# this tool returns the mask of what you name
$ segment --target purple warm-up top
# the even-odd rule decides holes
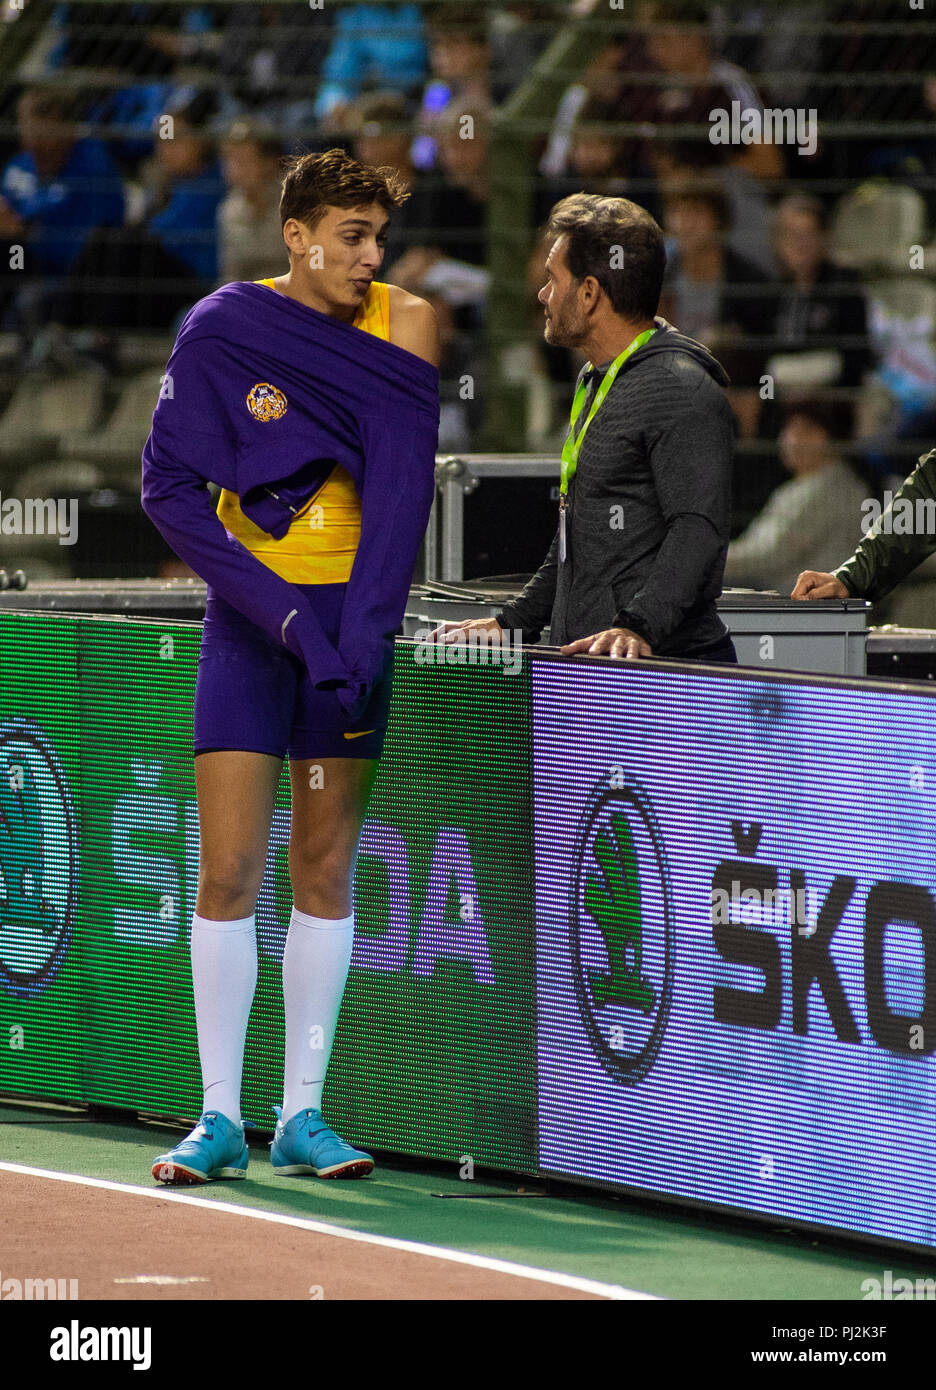
[[[217,290],[194,305],[180,327],[143,454],[142,507],[176,553],[219,595],[303,660],[317,688],[333,688],[348,713],[358,712],[392,656],[394,635],[403,617],[416,558],[431,508],[439,419],[438,369],[410,352],[260,285],[236,281]],[[345,596],[337,648],[325,636],[314,612],[314,594],[279,577],[225,530],[206,485],[209,481],[236,493],[245,516],[277,539],[336,463],[350,473],[362,502],[361,536]]]

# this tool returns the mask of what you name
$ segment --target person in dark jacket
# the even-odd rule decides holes
[[[864,291],[856,273],[834,265],[827,257],[828,210],[812,195],[794,194],[782,200],[774,213],[773,234],[776,253],[784,274],[784,282],[777,299],[774,322],[768,329],[776,339],[776,352],[783,356],[821,351],[829,362],[811,367],[812,386],[859,388],[865,371],[872,365]]]
[[[555,239],[546,262],[547,282],[538,296],[546,314],[545,340],[580,349],[590,359],[579,375],[572,412],[573,426],[564,446],[559,527],[546,560],[521,593],[494,618],[441,626],[436,632],[445,641],[472,640],[465,630],[484,628],[493,636],[510,629],[535,642],[549,621],[551,638],[564,652],[635,658],[656,655],[735,661],[734,648],[716,611],[729,536],[733,422],[725,392],[729,377],[708,350],[656,315],[665,265],[663,233],[648,212],[626,199],[576,193],[554,206],[547,226]]]
[[[773,287],[757,265],[734,250],[728,240],[731,223],[730,202],[717,182],[702,180],[679,182],[666,190],[664,227],[675,243],[669,248],[661,305],[663,316],[678,322],[687,334],[708,343],[710,339],[731,344],[736,356],[743,351],[745,339],[763,337],[766,323],[774,316]],[[736,385],[740,374],[754,384],[762,368],[763,352],[747,350],[747,371],[731,370]]]

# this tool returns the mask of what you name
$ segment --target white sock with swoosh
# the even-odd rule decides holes
[[[341,919],[324,919],[300,912],[293,906],[283,959],[283,986],[286,1037],[284,1075],[283,1121],[288,1123],[298,1111],[307,1108],[321,1109],[322,1093],[339,1011],[350,964],[354,933],[354,915]]]
[[[242,919],[227,921],[208,920],[195,913],[192,920],[191,941],[191,960],[198,1042],[204,1090],[203,1111],[218,1110],[234,1123],[241,1123],[241,1090],[244,1049],[248,1019],[257,981],[257,950],[254,914]]]

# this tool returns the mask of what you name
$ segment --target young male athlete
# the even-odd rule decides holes
[[[372,1171],[373,1160],[335,1135],[320,1115],[322,1091],[353,944],[352,878],[363,817],[384,741],[392,674],[392,650],[431,502],[438,423],[438,334],[433,310],[425,301],[374,278],[383,258],[390,212],[410,196],[395,169],[367,167],[337,149],[292,160],[283,182],[281,212],[291,268],[270,280],[229,284],[196,304],[181,327],[144,454],[143,507],[176,550],[209,584],[195,703],[195,769],[200,828],[199,885],[191,933],[191,961],[205,1109],[188,1137],[153,1162],[153,1176],[168,1185],[245,1176],[248,1159],[240,1108],[243,1050],[257,974],[255,913],[283,756],[289,757],[292,805],[289,870],[294,902],[282,961],[286,1038],[283,1100],[272,1148],[272,1165],[279,1173],[358,1178]],[[216,515],[205,484],[222,485]]]

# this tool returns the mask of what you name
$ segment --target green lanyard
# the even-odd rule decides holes
[[[576,472],[579,453],[588,427],[607,394],[620,368],[630,355],[645,344],[657,329],[652,328],[637,336],[609,367],[595,396],[587,417],[576,439],[575,429],[587,389],[584,379],[580,384],[575,394],[570,415],[570,432],[562,448],[560,494],[564,498],[567,493],[569,482]]]

